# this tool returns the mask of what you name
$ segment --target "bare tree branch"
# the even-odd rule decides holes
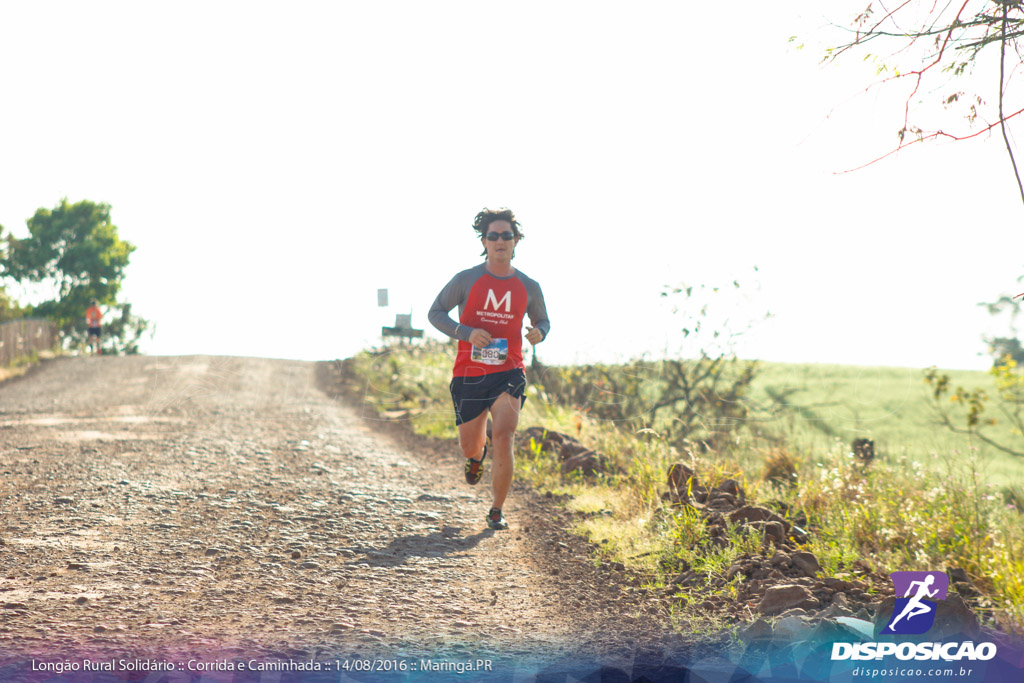
[[[870,3],[851,23],[852,40],[826,51],[825,62],[832,62],[854,49],[879,41],[896,47],[878,68],[881,77],[864,90],[896,81],[909,79],[910,85],[904,104],[903,127],[898,131],[899,143],[894,149],[868,162],[838,173],[847,173],[868,167],[915,144],[941,138],[962,141],[985,135],[998,125],[1010,160],[1022,204],[1024,204],[1024,185],[1016,160],[1007,122],[1024,113],[1024,107],[1008,115],[1005,110],[1011,80],[1017,69],[1024,64],[1021,44],[1024,40],[1024,3],[1020,0],[901,0],[890,10],[884,2]],[[998,43],[1000,52],[997,119],[972,132],[949,132],[949,126],[927,132],[918,125],[912,125],[912,115],[919,95],[925,88],[934,91],[935,75],[939,70],[955,77],[963,75],[974,65],[981,51]],[[976,94],[966,99],[963,92],[942,95],[941,103],[948,108],[958,103],[966,108],[965,118],[972,128],[986,118],[983,113],[984,99]],[[1007,53],[1018,55],[1018,64],[1007,67]],[[864,57],[879,59],[877,55],[868,54]]]
[[[1024,108],[1023,108],[1007,116],[1001,116],[999,120],[972,134],[963,136],[954,135],[940,130],[925,134],[907,143],[902,143],[895,149],[860,166],[842,171],[835,172],[837,176],[863,169],[881,161],[893,155],[910,146],[940,137],[960,141],[971,139],[979,136],[989,131],[999,125],[1024,113]]]
[[[1008,7],[1005,3],[1003,6],[1003,38],[1001,44],[999,95],[998,107],[999,109],[999,121],[1005,145],[1008,152],[1021,197],[1022,203],[1024,203],[1024,189],[1014,156],[1012,147],[1009,140],[1006,128],[1006,120],[1003,113],[1005,70],[1006,26],[1006,22]]]

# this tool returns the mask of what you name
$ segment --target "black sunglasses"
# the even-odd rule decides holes
[[[499,238],[505,241],[511,241],[516,237],[512,231],[506,231],[501,233],[494,232],[490,232],[486,234],[486,239],[493,242],[498,240]]]

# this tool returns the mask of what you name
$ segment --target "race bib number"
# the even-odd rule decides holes
[[[471,360],[478,363],[489,365],[501,365],[508,359],[508,343],[507,339],[502,338],[498,339],[492,339],[491,345],[481,348],[472,345]]]

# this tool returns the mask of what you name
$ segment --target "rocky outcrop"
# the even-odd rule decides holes
[[[765,592],[757,608],[761,614],[770,615],[780,614],[790,609],[815,608],[820,607],[820,601],[814,597],[810,590],[805,586],[793,584],[782,584],[769,587]]]
[[[806,532],[781,515],[766,507],[748,504],[743,486],[734,479],[726,479],[713,486],[705,486],[691,467],[679,461],[669,468],[667,479],[668,492],[666,498],[671,505],[696,509],[701,512],[707,523],[710,535],[719,543],[726,543],[727,529],[730,525],[739,525],[757,534],[763,539],[764,545],[796,550],[796,545],[808,541]]]
[[[563,433],[539,427],[530,427],[524,431],[518,441],[520,453],[527,456],[539,449],[541,452],[556,453],[560,462],[562,474],[568,474],[578,472],[586,476],[590,476],[611,470],[610,461],[607,457],[585,446],[573,437]]]

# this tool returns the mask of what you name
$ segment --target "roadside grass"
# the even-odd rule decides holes
[[[963,569],[986,598],[974,606],[981,616],[1011,631],[1022,632],[1024,624],[1022,581],[1024,574],[1024,528],[1022,510],[1006,503],[997,485],[982,474],[983,460],[975,454],[967,464],[935,455],[930,463],[903,456],[866,465],[839,449],[800,463],[796,484],[786,487],[771,485],[762,494],[770,493],[807,515],[811,538],[807,548],[817,556],[826,573],[843,579],[855,561],[865,561],[878,571]]]
[[[408,420],[415,432],[439,438],[457,438],[457,432],[452,419],[448,387],[455,351],[454,346],[433,342],[420,345],[392,345],[364,351],[350,359],[350,367],[359,382],[358,391],[364,404],[371,406],[383,419]]]
[[[46,360],[54,358],[61,354],[53,350],[43,350],[41,351],[33,351],[27,354],[15,357],[7,366],[0,366],[0,383],[23,375],[42,360]]]
[[[769,408],[766,419],[748,420],[714,448],[668,444],[657,430],[590,418],[585,410],[560,405],[546,397],[542,385],[530,384],[519,428],[538,426],[569,434],[608,458],[608,471],[590,477],[562,473],[559,458],[520,438],[516,475],[542,490],[567,497],[567,507],[581,514],[576,530],[600,547],[599,561],[618,562],[647,576],[651,587],[663,586],[683,565],[707,575],[722,575],[741,554],[761,552],[761,540],[731,527],[726,545],[710,543],[700,516],[668,505],[666,475],[671,464],[681,462],[695,470],[703,483],[714,485],[728,478],[738,480],[750,500],[788,506],[791,518],[805,516],[810,539],[805,549],[817,555],[826,575],[849,579],[858,561],[879,571],[964,569],[983,597],[973,605],[979,616],[1009,631],[1024,634],[1024,463],[970,443],[933,424],[922,372],[907,369],[765,364],[765,373],[755,381],[751,400]],[[417,433],[455,439],[448,386],[455,345],[430,342],[412,347],[381,349],[361,354],[351,362],[364,387],[364,400],[390,419],[409,419]],[[867,464],[850,453],[850,440],[860,437],[874,438],[879,456]],[[950,373],[956,384],[986,386],[987,373]]]

